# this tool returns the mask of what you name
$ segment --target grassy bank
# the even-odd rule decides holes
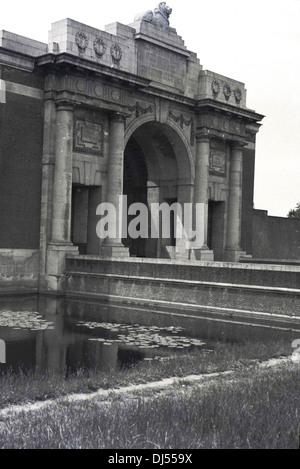
[[[26,373],[21,371],[17,374],[7,372],[0,377],[0,387],[1,391],[0,404],[2,408],[12,404],[17,404],[49,399],[77,392],[91,392],[101,388],[105,389],[159,380],[163,378],[176,376],[180,377],[192,374],[210,373],[221,371],[242,369],[251,365],[256,360],[263,360],[282,354],[289,355],[292,351],[290,340],[285,339],[280,341],[274,341],[238,344],[218,343],[213,353],[205,354],[199,351],[184,354],[180,352],[173,354],[171,359],[166,361],[141,362],[133,368],[125,370],[113,370],[109,372],[89,371],[78,370],[78,372],[67,379],[59,376],[43,375],[36,373]]]
[[[21,414],[0,422],[0,448],[135,448],[171,449],[190,448],[298,448],[299,440],[300,393],[299,365],[291,364],[274,369],[255,369],[237,372],[238,378],[225,378],[209,381],[202,386],[176,386],[163,393],[148,393],[134,396],[122,395],[103,403],[95,401],[78,403],[58,404],[38,411]]]

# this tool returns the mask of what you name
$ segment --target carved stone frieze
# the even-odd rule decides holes
[[[192,116],[189,120],[186,120],[182,114],[178,116],[176,116],[170,109],[169,114],[169,118],[171,118],[175,123],[179,124],[180,128],[183,130],[184,130],[184,126],[190,126],[190,143],[192,147],[194,144],[195,139],[194,120]]]
[[[79,99],[82,99],[81,96],[85,96],[89,98],[96,98],[114,103],[115,104],[125,104],[125,91],[118,87],[100,81],[96,79],[73,75],[64,75],[54,81],[48,80],[49,87],[47,87],[46,91],[67,92],[80,95]]]
[[[216,135],[220,132],[222,133],[231,134],[235,135],[239,137],[245,137],[246,129],[245,124],[241,121],[237,119],[223,115],[215,114],[202,114],[199,119],[199,128],[207,128],[215,131]]]
[[[154,111],[152,104],[147,107],[144,107],[137,101],[135,105],[133,106],[129,106],[127,107],[128,109],[131,113],[135,112],[135,117],[137,118],[148,113],[153,113]]]

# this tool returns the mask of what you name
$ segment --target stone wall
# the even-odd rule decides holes
[[[253,229],[252,250],[254,258],[277,259],[289,259],[300,260],[300,219],[293,219],[281,217],[268,216],[268,212],[264,210],[253,210]]]
[[[300,321],[300,291],[299,287],[300,267],[227,263],[215,262],[174,261],[141,259],[111,260],[100,260],[91,256],[67,258],[67,296],[76,296],[101,299],[110,302],[122,301],[126,303],[144,305],[152,309],[180,315],[193,315],[197,317],[223,318],[223,320],[274,325],[281,323],[293,324]]]

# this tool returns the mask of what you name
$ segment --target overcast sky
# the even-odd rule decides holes
[[[244,82],[247,90],[247,106],[261,114],[266,116],[257,138],[254,208],[269,210],[269,215],[283,216],[300,201],[300,4],[299,0],[170,0],[166,2],[174,9],[170,20],[171,25],[184,40],[188,49],[196,52],[204,68]],[[68,17],[97,28],[103,31],[105,25],[116,21],[127,24],[132,22],[136,13],[156,7],[156,0],[125,0],[76,2],[69,0],[52,0],[48,3],[35,0],[15,0],[1,5],[0,28],[41,41],[46,42],[51,23]]]

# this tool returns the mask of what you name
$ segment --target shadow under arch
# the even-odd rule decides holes
[[[192,202],[194,179],[194,161],[192,149],[181,129],[173,122],[160,123],[155,121],[149,116],[143,116],[128,127],[125,137],[124,156],[124,193],[127,197],[128,206],[135,203],[143,203],[150,208],[153,203],[160,204],[164,202],[171,206],[174,202],[185,203]],[[123,244],[129,248],[131,256],[168,258],[168,246],[175,246],[174,218],[175,214],[170,212],[170,237],[163,237],[160,232],[158,239],[151,238],[151,233],[146,239],[138,238],[132,239],[128,237],[123,240]],[[130,223],[130,217],[127,222]]]
[[[170,142],[175,142],[174,151],[180,174],[184,170],[186,176],[185,178],[192,184],[194,184],[195,174],[195,167],[193,151],[191,146],[186,136],[178,124],[168,118],[165,123],[154,121],[153,116],[147,115],[148,116],[143,116],[133,121],[125,130],[124,147],[125,149],[129,140],[136,132],[140,128],[146,126],[149,128],[153,125],[160,129],[163,134],[168,138]]]

